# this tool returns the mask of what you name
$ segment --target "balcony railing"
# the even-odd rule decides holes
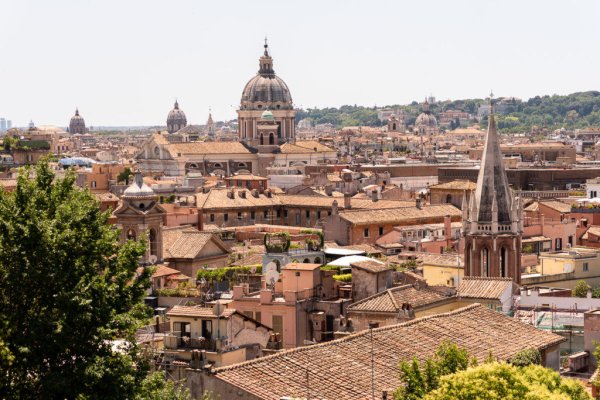
[[[197,349],[211,351],[216,351],[216,344],[215,340],[201,337],[197,338],[192,338],[188,336],[181,336],[181,332],[177,331],[173,331],[171,332],[166,332],[164,338],[165,348],[172,349]]]

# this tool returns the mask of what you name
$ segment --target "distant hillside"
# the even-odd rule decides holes
[[[575,93],[564,96],[555,95],[551,96],[537,96],[526,101],[511,103],[506,109],[504,115],[498,115],[497,120],[499,129],[503,132],[529,132],[533,126],[546,127],[551,130],[563,127],[569,129],[589,127],[600,127],[600,91],[588,91]],[[378,109],[401,109],[410,115],[405,122],[411,126],[420,111],[420,103],[414,102],[409,105],[393,105],[375,108],[345,105],[338,108],[310,109],[297,111],[297,121],[306,118],[310,118],[314,124],[331,123],[338,128],[355,125],[372,126],[381,126],[382,122],[378,118]],[[476,115],[480,105],[487,103],[486,99],[464,99],[466,100],[441,101],[431,106],[432,112],[436,114],[446,110],[460,110]],[[487,118],[483,117],[482,124],[487,123]]]

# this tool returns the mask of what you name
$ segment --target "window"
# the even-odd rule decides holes
[[[273,315],[272,318],[272,328],[275,333],[280,335],[280,339],[283,339],[283,316],[279,316]]]
[[[481,263],[480,261],[481,268],[481,272],[482,276],[486,277],[489,276],[489,252],[487,248],[483,248],[481,251]]]
[[[215,214],[210,214],[210,222],[214,222],[215,220]]]
[[[248,317],[251,318],[253,318],[253,312],[251,311],[244,311],[243,314]]]
[[[239,212],[237,214],[237,219],[240,220],[242,219],[242,214],[243,213]]]
[[[370,229],[366,228],[364,230],[364,237],[369,237],[369,230]]]
[[[583,272],[588,272],[589,268],[589,264],[586,262],[584,263],[583,264]]]
[[[254,220],[255,218],[255,213],[253,210],[251,213],[251,219]]]
[[[310,211],[308,210],[305,211],[306,217],[306,219],[310,219]]]
[[[227,222],[228,220],[228,215],[226,212],[224,215],[224,221]]]
[[[92,181],[91,183],[91,187],[94,188],[98,187],[97,186],[97,182],[96,181]]]
[[[321,217],[321,211],[317,211],[317,219],[320,219]]]
[[[555,251],[559,251],[562,250],[562,238],[556,238],[555,241]]]
[[[254,319],[259,322],[261,322],[261,313],[262,312],[259,311],[255,312],[255,316]]]
[[[279,218],[281,217],[281,210],[278,209],[276,214],[278,219]]]
[[[283,213],[284,218],[287,218],[288,216],[288,211],[289,210],[285,209],[284,208]]]
[[[268,212],[266,209],[263,213],[263,218],[266,219],[268,218]]]
[[[212,337],[212,321],[210,320],[202,320],[202,337],[206,339],[211,339]]]
[[[175,331],[179,333],[179,337],[191,337],[191,323],[187,322],[174,322],[173,326]]]
[[[503,246],[500,250],[500,276],[503,277],[508,277],[508,260],[507,249]]]
[[[379,237],[380,235],[381,237],[384,233],[384,229],[383,227],[379,227],[378,230]]]
[[[330,211],[328,211],[328,216],[331,216],[332,212]]]

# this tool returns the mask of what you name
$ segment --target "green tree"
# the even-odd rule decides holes
[[[587,295],[589,288],[588,284],[583,280],[579,280],[576,285],[573,289],[571,294],[575,297],[585,298]]]
[[[525,349],[519,352],[512,357],[509,361],[510,364],[517,366],[524,366],[536,364],[541,364],[541,360],[542,361],[540,352],[534,348],[528,348],[530,349]]]
[[[149,375],[142,381],[140,389],[135,400],[186,400],[190,399],[190,394],[188,389],[182,386],[175,384],[172,380],[167,380],[164,372],[156,372]],[[207,393],[203,396],[203,400],[210,400],[211,396]]]
[[[123,171],[117,176],[117,182],[120,183],[122,182],[126,184],[127,185],[129,184],[129,180],[130,178],[133,174],[130,168],[129,167],[125,167]]]
[[[518,367],[505,363],[494,362],[470,368],[466,370],[444,376],[440,379],[439,388],[427,394],[423,399],[430,400],[452,400],[456,399],[485,400],[495,399],[530,400],[554,399],[559,400],[591,400],[584,387],[578,381],[567,378],[561,378],[557,372],[538,365],[531,365],[524,367]]]
[[[148,315],[142,300],[149,285],[148,270],[136,274],[139,258],[144,252],[144,243],[129,242],[119,246],[118,232],[107,223],[109,215],[100,211],[97,202],[89,191],[76,188],[74,172],[67,172],[65,179],[56,179],[45,160],[35,167],[35,178],[29,179],[31,168],[24,169],[19,173],[16,190],[12,193],[0,192],[0,324],[0,342],[5,344],[0,365],[0,398],[68,398],[72,399],[133,398],[146,373],[140,352],[132,339],[139,322]],[[123,340],[118,347],[112,341],[119,338]]]

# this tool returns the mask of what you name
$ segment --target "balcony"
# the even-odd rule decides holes
[[[188,336],[181,336],[181,332],[177,331],[173,331],[169,332],[165,332],[164,337],[164,345],[165,349],[176,350],[180,349],[187,350],[192,350],[196,349],[200,350],[213,351],[213,352],[217,350],[216,341],[213,339],[208,339],[201,337],[196,338],[192,338]]]

